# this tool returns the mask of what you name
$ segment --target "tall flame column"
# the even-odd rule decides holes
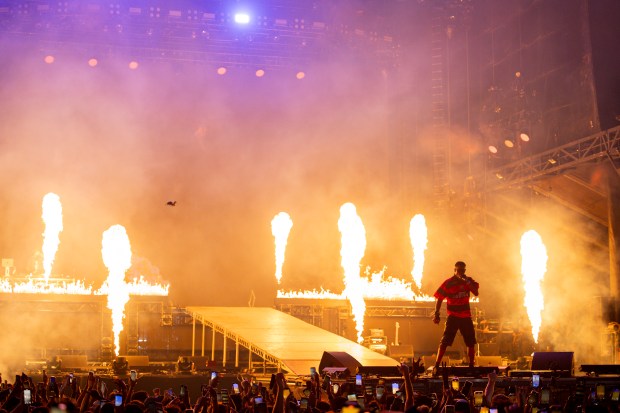
[[[287,242],[290,231],[293,225],[293,223],[289,215],[285,212],[279,212],[273,219],[271,223],[272,229],[272,234],[275,239],[275,257],[276,267],[275,274],[278,285],[280,284],[282,276],[282,270],[284,261]]]
[[[363,288],[360,277],[360,262],[364,255],[366,246],[366,233],[361,219],[357,214],[355,206],[351,203],[344,203],[340,209],[340,217],[338,223],[338,227],[341,234],[341,264],[344,270],[345,295],[351,303],[354,320],[356,324],[357,340],[360,344],[363,340],[364,320],[366,306],[363,296]]]
[[[428,237],[428,233],[424,215],[420,214],[416,214],[410,221],[410,240],[412,245],[414,264],[411,274],[416,285],[419,291],[421,289],[422,283],[423,271],[425,260],[425,250],[427,249]]]
[[[102,256],[104,263],[109,270],[109,274],[106,281],[108,289],[108,296],[107,307],[112,310],[112,317],[115,353],[118,357],[120,348],[120,333],[123,329],[124,308],[129,299],[129,293],[127,285],[125,281],[125,273],[131,266],[131,257],[132,255],[130,243],[125,228],[120,225],[114,225],[103,233],[102,246]]]
[[[42,219],[45,224],[45,229],[43,235],[43,258],[44,278],[47,283],[51,274],[52,267],[59,245],[59,234],[63,231],[62,212],[62,207],[59,196],[53,193],[49,193],[44,196],[42,204]]]
[[[542,321],[542,312],[544,308],[544,298],[541,287],[542,282],[547,269],[547,250],[539,234],[535,230],[531,230],[524,233],[521,239],[522,272],[525,294],[524,302],[531,325],[533,339],[537,344]]]

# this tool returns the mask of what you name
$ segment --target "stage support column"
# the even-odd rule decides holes
[[[227,359],[227,332],[225,329],[223,332],[223,356],[222,367],[225,367]]]
[[[205,329],[206,329],[204,321],[202,321],[202,335],[201,352],[201,356],[205,357],[204,356],[205,348]]]
[[[239,343],[238,336],[236,336],[235,341],[235,368],[238,368],[239,366]]]
[[[195,346],[196,320],[195,313],[192,317],[193,320],[192,325],[192,354],[191,352],[192,357],[195,356]]]
[[[216,334],[215,327],[214,325],[212,328],[212,343],[211,347],[212,347],[211,361],[215,361],[215,338]]]
[[[610,293],[615,305],[615,322],[620,320],[619,313],[620,309],[618,303],[620,296],[620,201],[620,176],[617,171],[611,160],[608,158],[607,180],[608,194],[608,232],[609,244],[610,266]]]
[[[251,349],[247,349],[249,350],[248,361],[248,372],[252,373],[252,351]]]

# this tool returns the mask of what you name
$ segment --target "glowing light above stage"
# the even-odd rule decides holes
[[[424,265],[425,261],[425,251],[427,248],[428,239],[427,238],[428,233],[425,218],[422,214],[417,214],[410,220],[410,230],[409,230],[413,253],[413,257],[414,265],[411,273],[414,281],[419,291],[421,289]]]
[[[250,21],[250,15],[246,13],[242,12],[239,12],[234,14],[234,19],[235,23],[244,25],[249,23]]]
[[[43,197],[42,208],[42,218],[45,225],[45,229],[43,235],[43,260],[44,278],[47,282],[51,274],[52,267],[59,245],[59,233],[63,230],[62,215],[62,207],[59,196],[53,193],[48,193]]]
[[[544,308],[544,299],[541,287],[542,282],[547,269],[547,250],[539,234],[535,230],[531,230],[524,233],[521,239],[522,271],[525,294],[524,304],[531,324],[534,341],[538,343],[540,328],[542,321],[542,312]]]
[[[284,261],[287,242],[290,231],[293,225],[293,223],[289,215],[285,212],[280,212],[271,220],[272,234],[275,239],[275,261],[276,265],[275,276],[278,284],[280,284],[282,276],[282,269]]]
[[[340,209],[340,217],[338,223],[338,227],[341,234],[341,264],[344,270],[344,282],[345,286],[343,294],[347,297],[351,304],[353,316],[356,325],[357,339],[359,343],[363,342],[364,318],[366,305],[362,293],[363,291],[360,276],[360,264],[365,252],[366,244],[366,235],[364,226],[361,219],[357,214],[355,206],[351,203],[344,203]]]
[[[119,355],[120,342],[119,337],[120,333],[123,329],[124,308],[129,299],[129,293],[125,279],[125,273],[131,266],[131,246],[125,228],[120,225],[114,225],[103,233],[102,246],[102,256],[104,263],[110,272],[106,282],[108,289],[108,300],[107,307],[112,310],[112,317],[114,338],[115,354]]]

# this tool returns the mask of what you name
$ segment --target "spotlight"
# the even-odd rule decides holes
[[[501,179],[499,180],[503,179],[503,175],[499,172],[498,172],[494,175],[498,178],[496,179]]]
[[[234,17],[234,21],[238,24],[248,24],[250,21],[250,17],[247,13],[243,13],[239,12],[241,13],[235,13]]]
[[[301,71],[296,74],[296,78],[300,80],[304,78],[305,77],[305,73],[302,71]]]
[[[265,71],[262,69],[258,69],[255,74],[256,74],[257,78],[258,76],[259,78],[264,76],[265,75]]]
[[[128,66],[130,69],[134,70],[138,68],[139,64],[137,61],[131,61]]]
[[[44,62],[48,64],[50,64],[54,63],[55,59],[53,55],[48,55],[44,57]]]
[[[92,58],[88,60],[88,65],[91,67],[96,67],[98,63],[98,60],[96,58]]]
[[[217,70],[217,74],[219,75],[223,75],[227,73],[227,69],[224,67],[219,67]]]
[[[497,154],[498,152],[498,148],[494,145],[489,145],[488,147],[488,151],[493,154]]]
[[[553,158],[549,158],[547,162],[552,165],[554,165],[558,162]]]
[[[509,148],[513,148],[514,147],[514,143],[511,139],[507,139],[504,141],[504,145]]]
[[[530,140],[529,134],[526,132],[524,131],[519,134],[519,138],[524,142],[529,142]]]

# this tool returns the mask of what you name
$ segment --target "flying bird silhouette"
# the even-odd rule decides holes
[[[165,204],[168,206],[176,206],[176,201],[169,201]]]

